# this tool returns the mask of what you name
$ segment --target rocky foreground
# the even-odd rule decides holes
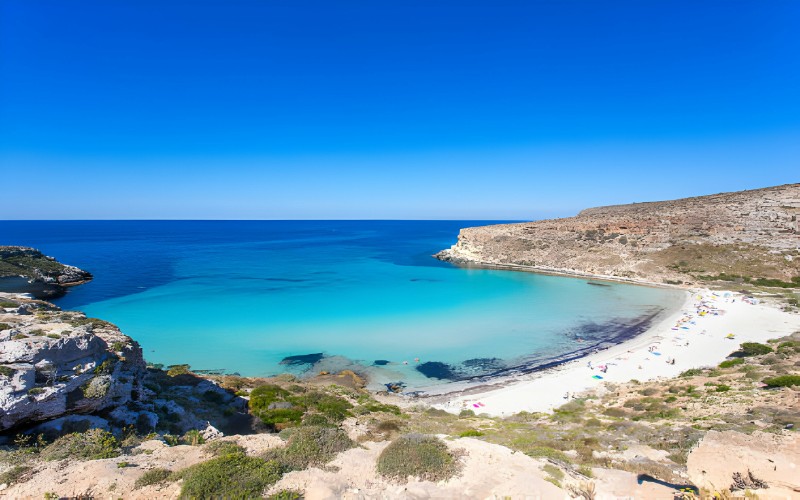
[[[540,271],[589,276],[599,275],[618,279],[676,284],[690,284],[715,278],[735,280],[742,282],[774,280],[791,284],[791,278],[800,279],[800,183],[769,188],[659,202],[640,203],[586,209],[574,217],[523,223],[486,226],[462,229],[454,246],[435,255],[439,259],[463,265],[500,265]]]

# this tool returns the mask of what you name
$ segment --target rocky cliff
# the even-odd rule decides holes
[[[523,223],[487,226],[462,229],[456,244],[435,256],[440,259],[462,265],[487,265],[518,266],[532,270],[581,275],[598,275],[640,281],[675,283],[691,283],[718,275],[746,278],[763,278],[789,281],[800,274],[800,183],[776,187],[667,201],[601,207],[584,210],[574,217]]]
[[[73,286],[92,280],[92,274],[76,267],[63,264],[33,248],[17,246],[0,246],[0,292],[19,292],[30,293],[39,298],[57,297],[65,293],[65,287]]]
[[[141,349],[137,343],[123,334],[113,325],[104,321],[85,317],[82,313],[61,311],[53,305],[16,295],[0,293],[0,431],[71,414],[87,414],[125,405],[140,398],[143,389],[141,384],[146,371]]]

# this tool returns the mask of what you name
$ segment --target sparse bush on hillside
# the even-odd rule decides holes
[[[732,355],[739,357],[747,357],[768,354],[774,351],[773,350],[772,347],[768,345],[754,342],[746,342],[742,343],[739,350]]]
[[[282,490],[269,496],[266,500],[301,500],[303,497],[303,493],[299,491],[291,490]]]
[[[433,436],[417,434],[410,434],[400,437],[387,446],[378,457],[376,467],[379,474],[384,477],[396,480],[404,480],[413,475],[423,480],[440,481],[449,479],[458,473],[459,466],[458,461],[448,449],[444,442]]]
[[[233,454],[245,454],[245,449],[236,443],[231,441],[226,441],[216,440],[206,445],[204,449],[214,456],[221,456]]]
[[[190,372],[190,365],[186,364],[179,364],[177,365],[172,365],[168,366],[167,375],[171,377],[176,377],[174,376],[189,374]]]
[[[719,364],[719,368],[729,368],[735,366],[740,365],[744,363],[744,359],[740,358],[733,358],[735,359],[726,360],[722,362]]]
[[[282,467],[278,462],[237,454],[230,454],[194,465],[176,474],[176,479],[184,479],[180,497],[184,499],[229,498],[261,498],[265,489],[279,480],[283,473]]]
[[[476,437],[483,436],[483,433],[478,430],[474,429],[470,429],[465,431],[464,431],[459,434],[459,437]]]
[[[8,470],[0,474],[0,484],[10,484],[8,485],[19,483],[23,481],[27,473],[31,471],[32,467],[25,465],[15,465]]]
[[[64,459],[93,460],[117,457],[120,453],[120,443],[110,432],[99,429],[91,429],[87,431],[68,434],[57,439],[42,450],[41,457],[45,460],[60,460]]]
[[[784,375],[765,379],[763,382],[769,387],[783,387],[800,386],[800,375]]]
[[[134,489],[139,489],[148,486],[161,483],[167,481],[172,474],[169,470],[162,468],[155,468],[147,471],[134,482]]]
[[[306,414],[308,425],[328,425],[340,422],[351,415],[350,411],[353,407],[349,401],[342,397],[317,391],[310,391],[294,394],[276,385],[266,384],[251,390],[249,404],[251,412],[265,424],[277,430],[300,424]]]
[[[267,459],[273,456],[288,468],[294,470],[301,470],[311,466],[321,466],[334,459],[337,454],[354,447],[355,444],[342,429],[330,427],[303,426],[292,430],[287,446],[283,449],[274,451],[272,455],[268,453]]]

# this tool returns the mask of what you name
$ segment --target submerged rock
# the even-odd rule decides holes
[[[456,380],[462,377],[452,366],[442,362],[432,361],[434,362],[426,362],[416,366],[416,369],[424,375],[429,378],[452,380]]]
[[[280,364],[292,366],[306,365],[312,365],[318,362],[324,358],[324,353],[312,353],[314,354],[296,355],[290,356],[283,358]]]

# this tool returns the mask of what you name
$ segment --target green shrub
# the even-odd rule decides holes
[[[443,441],[435,437],[418,434],[410,434],[400,437],[387,446],[378,457],[376,468],[380,475],[387,478],[397,480],[404,480],[409,476],[414,476],[423,480],[438,481],[450,479],[458,472],[458,463]]]
[[[332,427],[336,427],[336,424],[332,422],[325,415],[319,414],[313,413],[315,414],[305,414],[302,419],[302,425],[307,426],[315,426]]]
[[[767,354],[773,352],[772,347],[768,345],[754,342],[746,342],[741,344],[739,351],[736,353],[738,356],[745,357],[761,355]]]
[[[22,482],[22,481],[27,473],[32,470],[32,467],[25,465],[15,465],[10,469],[0,474],[0,484],[9,484],[9,485]]]
[[[170,434],[165,434],[162,436],[166,445],[170,447],[176,446],[180,444],[181,444],[181,438],[178,436]]]
[[[74,319],[69,322],[74,327],[87,325],[93,328],[112,328],[115,326],[111,323],[97,318],[92,318],[84,317]]]
[[[193,446],[197,446],[206,442],[199,430],[193,429],[185,433],[181,440],[185,444]]]
[[[469,430],[464,431],[459,434],[459,437],[476,437],[483,436],[483,433],[477,430],[473,429],[469,429]]]
[[[11,329],[11,327],[9,324],[5,323],[0,323],[0,331]]]
[[[82,388],[84,397],[89,398],[101,398],[106,396],[111,385],[111,377],[103,375],[105,376],[97,376],[93,378],[86,384]]]
[[[180,375],[189,374],[190,372],[190,365],[186,364],[181,364],[177,365],[172,365],[168,366],[167,375],[172,377]]]
[[[45,389],[40,387],[34,387],[30,389],[29,389],[27,393],[29,395],[33,396],[41,394],[45,392]]]
[[[683,372],[678,376],[684,378],[700,375],[703,373],[703,369],[692,368],[694,369],[689,369]]]
[[[352,404],[346,399],[333,395],[315,391],[298,394],[294,394],[276,385],[266,384],[251,390],[249,404],[251,412],[265,424],[275,429],[279,430],[299,424],[306,413],[322,415],[327,422],[335,423],[342,421],[351,415]],[[391,405],[381,405],[379,411],[391,410]],[[311,423],[323,423],[322,418],[311,419]]]
[[[730,391],[731,387],[727,385],[721,384],[716,387],[715,392],[726,392]]]
[[[235,454],[245,454],[245,449],[236,443],[231,441],[226,441],[216,440],[206,445],[204,449],[214,456],[221,456]]]
[[[16,371],[16,370],[7,366],[0,366],[0,376],[11,377]]]
[[[134,489],[139,489],[148,486],[165,482],[172,474],[169,470],[162,468],[155,468],[147,471],[134,482]]]
[[[323,415],[333,422],[340,422],[352,415],[349,410],[353,408],[350,402],[343,398],[332,395],[319,392],[309,392],[302,395],[289,397],[290,401],[299,406],[314,411]]]
[[[464,409],[460,411],[459,416],[459,417],[464,418],[475,417],[475,413],[473,410],[469,409]]]
[[[281,478],[283,471],[281,466],[278,462],[265,460],[240,454],[230,454],[188,467],[175,476],[184,480],[180,497],[184,499],[217,498],[261,498],[265,488],[275,483]]]
[[[726,360],[722,362],[719,364],[719,368],[730,368],[744,363],[744,359],[740,358],[736,358],[734,359]]]
[[[20,305],[16,303],[8,301],[0,301],[0,308],[8,308],[17,307]]]
[[[800,375],[784,375],[765,379],[763,382],[769,387],[781,387],[800,386]]]
[[[305,426],[294,429],[289,438],[287,447],[277,451],[277,457],[288,469],[301,470],[311,466],[321,466],[331,461],[339,453],[354,447],[355,444],[342,429],[329,427]]]
[[[279,430],[286,427],[299,424],[304,413],[304,408],[298,408],[290,401],[291,393],[275,385],[267,384],[254,388],[250,394],[249,406],[252,414],[261,420],[264,424]],[[288,403],[291,407],[287,408],[269,408],[272,404]]]
[[[303,493],[299,491],[291,490],[282,490],[269,496],[266,500],[301,500],[303,497]]]
[[[61,335],[57,334],[47,334],[47,337],[53,339],[60,339],[61,337]]]
[[[68,434],[57,439],[42,450],[41,457],[45,460],[60,460],[69,458],[81,460],[93,460],[117,457],[120,453],[120,443],[111,433],[100,429],[91,429],[85,432]]]

